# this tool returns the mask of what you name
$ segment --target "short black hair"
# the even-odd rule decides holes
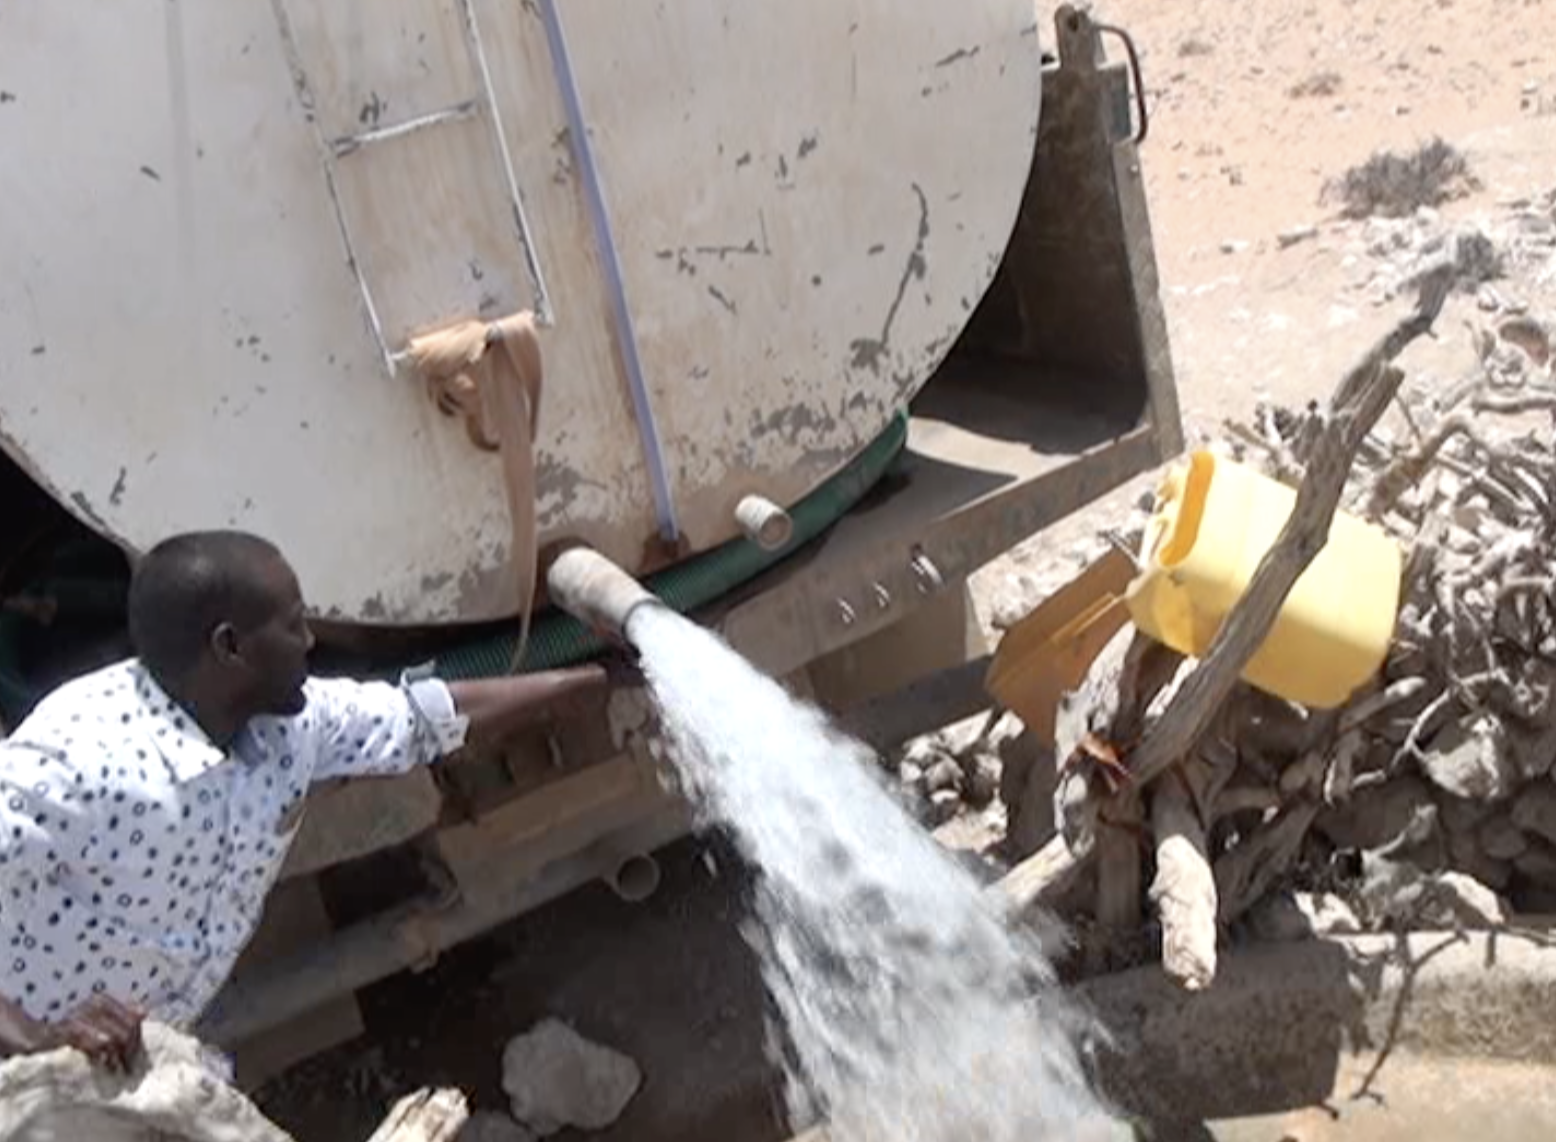
[[[127,614],[130,639],[138,657],[158,680],[179,680],[200,662],[214,630],[225,622],[245,632],[269,620],[276,603],[261,571],[282,556],[277,547],[259,536],[232,530],[190,531],[161,541],[135,564],[128,593]]]

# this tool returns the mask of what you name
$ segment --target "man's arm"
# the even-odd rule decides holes
[[[467,736],[476,743],[498,741],[529,726],[578,715],[603,698],[610,688],[636,681],[631,671],[620,667],[594,664],[586,666],[487,679],[447,682],[456,712],[468,722]]]
[[[433,677],[409,675],[399,684],[315,680],[310,682],[310,695],[328,742],[313,781],[399,774],[453,752],[471,740],[489,743],[546,720],[576,714],[603,697],[612,686],[641,684],[641,678],[632,667],[610,663],[477,680],[445,682]]]

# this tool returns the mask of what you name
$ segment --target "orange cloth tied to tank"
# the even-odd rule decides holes
[[[523,312],[492,322],[468,320],[411,339],[408,353],[429,386],[430,395],[445,415],[463,415],[470,439],[479,449],[500,453],[512,532],[511,556],[522,613],[520,636],[512,665],[516,668],[525,651],[536,584],[538,555],[534,449],[543,379],[542,357],[533,314]]]

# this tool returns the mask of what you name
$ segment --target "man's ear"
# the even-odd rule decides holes
[[[231,623],[220,623],[212,630],[209,642],[211,652],[215,661],[223,665],[229,665],[238,662],[241,658],[238,642],[238,633]]]

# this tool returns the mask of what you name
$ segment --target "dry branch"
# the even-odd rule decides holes
[[[1219,901],[1219,918],[1222,924],[1231,924],[1262,898],[1290,867],[1318,811],[1317,802],[1308,801],[1289,806],[1218,860],[1214,872]]]
[[[467,1098],[459,1091],[451,1088],[439,1089],[423,1088],[399,1100],[368,1142],[452,1142],[468,1120]]]
[[[1204,989],[1214,980],[1217,958],[1217,889],[1208,858],[1205,832],[1186,783],[1170,779],[1159,782],[1152,790],[1152,823],[1156,841],[1156,874],[1149,893],[1161,919],[1163,968],[1174,981],[1190,991]]]

